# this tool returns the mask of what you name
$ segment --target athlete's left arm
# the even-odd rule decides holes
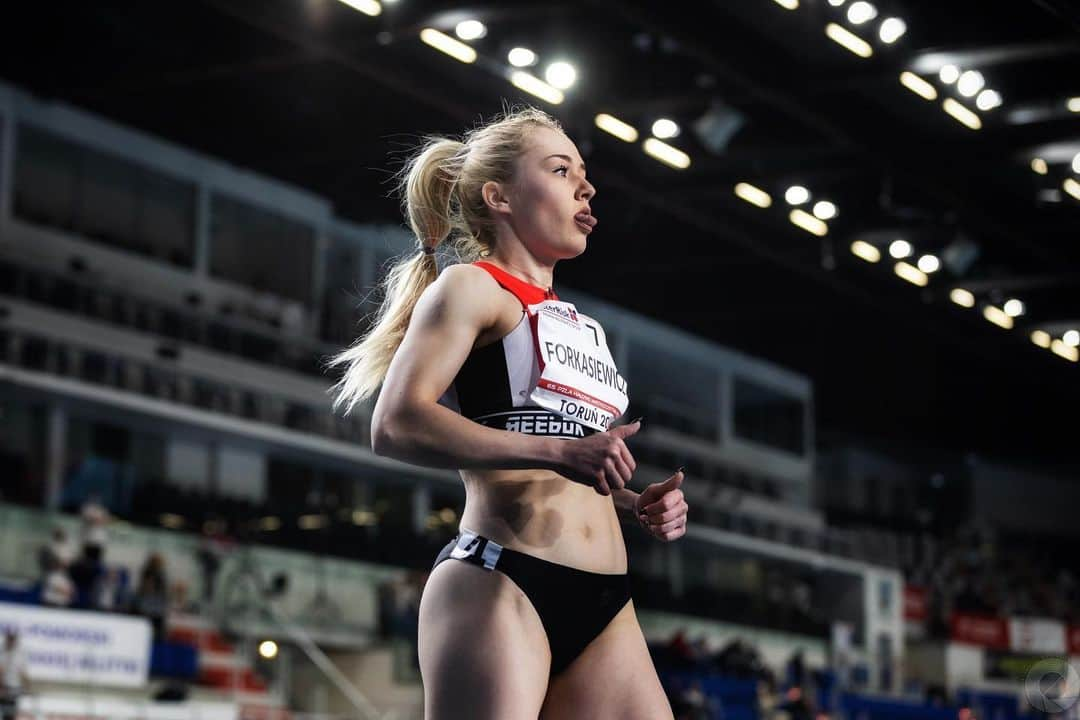
[[[621,521],[629,523],[640,524],[638,520],[635,516],[635,504],[640,494],[628,488],[624,488],[619,490],[613,491],[611,495],[613,500],[617,515]]]
[[[683,492],[680,488],[685,476],[681,468],[663,482],[650,484],[641,494],[625,488],[611,493],[618,514],[621,519],[635,522],[651,535],[665,542],[676,540],[685,534],[688,514],[688,505]]]

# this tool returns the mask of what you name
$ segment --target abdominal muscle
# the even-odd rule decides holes
[[[627,558],[620,525],[611,497],[598,495],[592,487],[573,482],[558,474],[547,470],[497,470],[493,471],[461,471],[466,490],[466,503],[461,523],[461,529],[475,532],[504,546],[557,564],[597,573],[622,574],[627,571]]]

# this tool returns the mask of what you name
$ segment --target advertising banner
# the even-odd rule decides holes
[[[1010,617],[1009,622],[1010,648],[1014,651],[1024,653],[1043,653],[1053,655],[1063,655],[1066,651],[1066,626],[1060,621],[1043,618]]]
[[[982,646],[996,649],[1009,650],[1009,636],[1008,623],[1005,618],[954,613],[951,618],[951,639],[956,642]]]
[[[32,680],[117,687],[141,687],[147,683],[151,644],[151,628],[147,619],[102,613],[64,610],[32,606],[0,603],[0,633],[12,628],[18,635],[20,648],[26,661],[28,673]]]

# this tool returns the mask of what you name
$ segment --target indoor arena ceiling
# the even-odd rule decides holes
[[[598,194],[593,206],[600,223],[585,257],[560,268],[558,281],[808,374],[814,380],[822,429],[858,431],[917,452],[936,446],[1020,455],[1058,464],[1071,460],[1075,411],[1080,368],[1030,340],[1039,327],[1055,339],[1080,322],[1080,142],[1080,77],[1080,5],[1069,0],[876,0],[877,18],[855,25],[853,0],[794,0],[466,2],[395,0],[372,17],[338,0],[212,0],[172,3],[60,2],[13,4],[0,27],[0,79],[322,194],[351,221],[400,221],[395,201],[387,197],[389,172],[423,133],[457,133],[511,102],[531,102],[558,115],[583,152]],[[530,47],[540,60],[526,71],[543,78],[546,64],[561,59],[576,65],[577,79],[558,106],[512,86],[507,51]],[[908,240],[916,254],[935,253],[944,263],[923,289],[898,277],[887,247],[895,239]],[[460,20],[482,20],[487,35],[468,41],[479,57],[464,64],[420,41],[428,27],[452,37]],[[792,223],[785,190],[795,184],[810,190],[803,218],[825,199],[838,209],[823,238]],[[689,155],[690,167],[676,170],[642,151],[655,119],[674,119],[682,133],[667,142]],[[1007,331],[984,318],[986,303],[1000,309],[1014,297],[1026,308]],[[598,113],[610,114],[637,129],[639,140],[627,143],[596,127]],[[769,194],[772,205],[762,209],[734,194],[740,182]],[[884,19],[902,18],[906,31],[891,45],[879,39]],[[939,73],[949,63],[962,72],[968,98]],[[851,253],[856,240],[879,251],[882,259],[872,264]],[[860,36],[873,53],[865,59],[836,41]],[[970,310],[949,299],[956,286],[970,290],[976,304]]]

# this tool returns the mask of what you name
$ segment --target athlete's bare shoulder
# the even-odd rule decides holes
[[[479,267],[468,263],[460,263],[446,267],[440,274],[434,285],[444,285],[448,291],[461,292],[470,292],[489,296],[495,294],[499,291],[499,286],[491,274]]]
[[[413,317],[433,319],[452,319],[482,328],[490,327],[498,316],[500,293],[499,285],[489,273],[473,265],[463,263],[449,266],[441,272],[435,282],[424,290]]]

